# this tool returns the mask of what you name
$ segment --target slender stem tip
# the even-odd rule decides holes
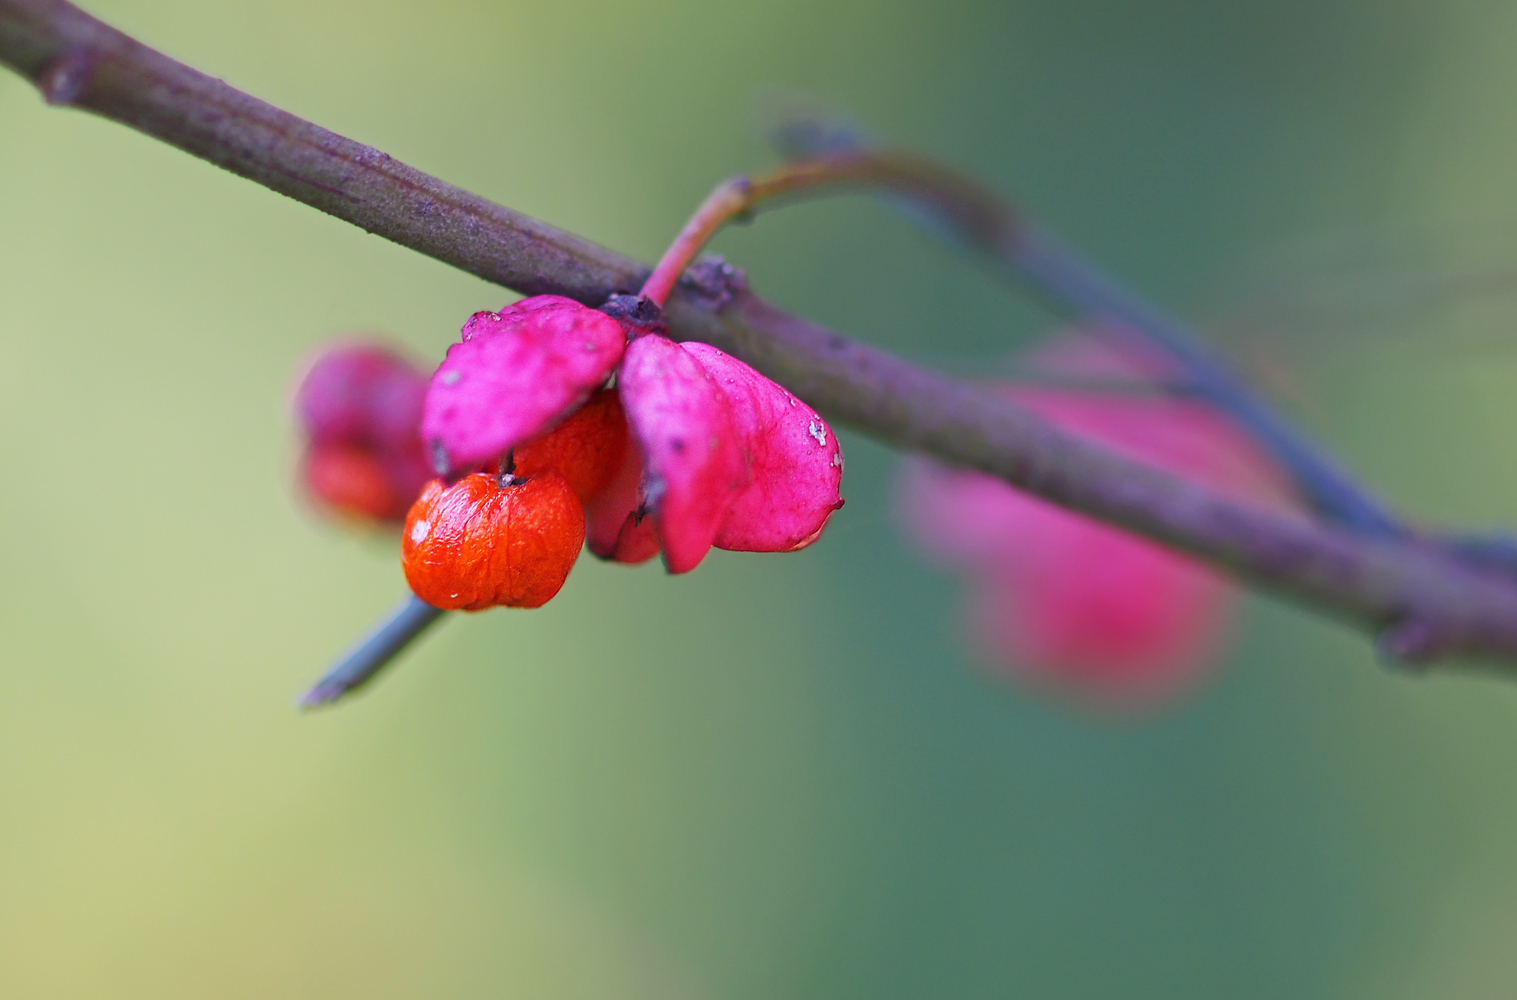
[[[416,638],[445,613],[413,596],[408,596],[390,614],[337,661],[329,671],[295,703],[299,709],[308,710],[335,703],[368,683],[377,675]]]

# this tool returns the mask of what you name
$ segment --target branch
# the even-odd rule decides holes
[[[802,117],[783,124],[771,136],[781,151],[815,173],[825,167],[835,181],[885,190],[907,216],[989,258],[1002,277],[1030,283],[1037,292],[1076,315],[1137,334],[1184,369],[1196,395],[1228,415],[1281,463],[1306,501],[1321,517],[1370,535],[1403,535],[1411,533],[1321,450],[1255,394],[1182,323],[1127,288],[974,179],[937,162],[876,145],[845,123]]]
[[[644,286],[644,293],[661,304],[694,254],[727,221],[773,207],[776,201],[819,196],[843,187],[884,192],[910,215],[990,258],[1004,276],[1029,279],[1038,291],[1087,319],[1103,320],[1102,327],[1139,335],[1182,368],[1194,394],[1224,412],[1280,462],[1310,506],[1324,518],[1372,536],[1411,534],[1320,450],[1256,395],[1179,322],[1146,302],[1026,218],[985,187],[944,165],[901,151],[875,148],[851,135],[802,128],[799,139],[816,132],[821,138],[803,146],[791,128],[786,151],[812,154],[759,178],[735,177],[717,186],[675,241]]]
[[[892,445],[993,474],[1040,497],[1181,549],[1280,595],[1379,633],[1386,653],[1419,662],[1456,654],[1483,659],[1510,673],[1517,667],[1517,583],[1458,564],[1434,546],[1414,539],[1369,537],[1236,501],[1093,446],[981,388],[921,369],[770,305],[748,291],[735,270],[709,260],[685,276],[668,303],[671,331],[679,338],[709,342],[742,359],[833,418]],[[557,293],[597,306],[613,292],[637,288],[650,272],[646,266],[434,179],[373,149],[307,123],[145,47],[61,0],[0,0],[0,60],[32,80],[50,103],[72,105],[112,118],[385,238],[526,294]]]

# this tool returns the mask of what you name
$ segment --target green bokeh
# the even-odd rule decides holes
[[[368,697],[338,711],[299,718],[290,701],[327,659],[387,608],[403,588],[391,544],[355,539],[310,518],[290,496],[289,379],[310,347],[336,330],[381,329],[435,358],[471,310],[500,305],[504,294],[107,122],[45,107],[20,79],[0,76],[0,503],[0,993],[18,998],[829,997],[1498,998],[1517,976],[1517,687],[1467,678],[1410,679],[1381,671],[1358,635],[1272,602],[1252,601],[1236,650],[1210,690],[1164,718],[1120,725],[1071,715],[985,678],[966,657],[955,627],[956,587],[896,541],[889,505],[894,456],[849,435],[848,503],[821,546],[787,558],[715,554],[689,578],[586,563],[549,608],[453,619]],[[1235,293],[1267,250],[1335,232],[1338,245],[1382,247],[1436,226],[1440,245],[1413,238],[1410,271],[1517,260],[1515,14],[1498,3],[1022,4],[563,2],[554,4],[101,0],[91,10],[188,63],[449,180],[625,251],[651,258],[715,180],[769,162],[754,126],[761,99],[800,90],[849,108],[875,131],[972,169],[1167,305],[1235,333],[1228,346],[1293,372],[1293,413],[1409,512],[1442,521],[1517,522],[1510,430],[1517,421],[1517,309],[1500,295],[1462,296],[1354,328],[1245,322]],[[774,300],[932,364],[969,372],[1046,329],[1051,319],[876,205],[845,201],[780,212],[717,242]],[[1286,249],[1286,267],[1334,292],[1335,258]]]

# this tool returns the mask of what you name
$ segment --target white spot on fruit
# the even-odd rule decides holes
[[[462,373],[457,370],[451,370],[446,372],[441,376],[441,380],[444,385],[452,386],[456,384],[460,381]]]
[[[827,443],[827,431],[825,425],[817,420],[812,420],[809,425],[808,432],[821,446],[825,447]]]
[[[428,536],[430,529],[430,523],[426,520],[420,520],[415,523],[410,533],[410,538],[413,544],[419,544]]]

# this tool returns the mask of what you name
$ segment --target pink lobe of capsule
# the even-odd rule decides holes
[[[401,450],[419,443],[418,430],[428,383],[426,372],[394,350],[374,342],[340,341],[323,346],[304,372],[295,395],[294,410],[311,443],[319,445],[348,445],[372,449]]]
[[[782,552],[800,549],[817,540],[833,512],[844,504],[839,492],[844,461],[836,436],[818,413],[748,365],[710,345],[689,342],[682,346],[707,370],[730,401],[734,428],[750,471],[751,482],[737,498],[715,537],[715,547],[737,551]]]
[[[586,543],[593,555],[605,560],[632,564],[643,563],[659,553],[659,544],[653,532],[653,523],[641,509],[640,483],[644,459],[636,441],[631,440],[620,469],[610,484],[585,505],[586,529]]]
[[[478,312],[464,325],[461,342],[454,344],[433,376],[425,400],[421,434],[437,459],[438,471],[456,474],[485,464],[510,449],[547,431],[603,385],[622,357],[626,341],[618,322],[600,312],[559,296],[536,296],[497,312]]]
[[[1016,518],[1025,537],[1002,566],[984,565],[975,571],[966,621],[975,644],[988,661],[1034,686],[1106,711],[1141,711],[1174,700],[1205,677],[1228,632],[1234,609],[1233,588],[1211,569],[1152,543],[1023,497],[1015,498],[1028,506],[1018,513],[1008,508],[1002,516]]]
[[[695,568],[711,548],[721,526],[750,481],[750,470],[734,426],[730,403],[715,380],[687,349],[660,335],[647,335],[634,340],[627,348],[618,380],[619,393],[635,438],[643,454],[642,503],[650,513],[669,573],[683,573]]]
[[[908,533],[935,560],[965,570],[970,578],[969,627],[982,654],[1004,672],[1091,707],[1136,712],[1174,700],[1204,678],[1226,635],[1233,607],[1233,589],[1219,574],[1188,557],[1020,492],[993,477],[918,459],[908,462],[899,507]],[[1128,456],[1250,502],[1286,506],[1290,496],[1276,469],[1241,432],[1202,403],[1161,395],[1023,387],[1005,389],[1009,396],[1062,427]],[[1163,365],[1088,337],[1066,337],[1029,358],[1048,374],[1088,378],[1152,378],[1164,375]]]

